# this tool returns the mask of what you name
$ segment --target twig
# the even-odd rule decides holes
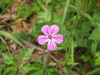
[[[45,54],[47,54],[57,62],[59,66],[60,70],[60,74],[63,75],[62,70],[62,68],[60,64],[60,61],[55,58],[55,57],[48,53]]]
[[[26,41],[22,40],[21,41],[26,44],[27,47],[29,47],[39,50],[43,52],[43,49],[32,44]]]

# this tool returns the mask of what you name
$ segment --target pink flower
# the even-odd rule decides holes
[[[57,43],[59,44],[63,42],[63,36],[61,34],[55,35],[59,30],[59,27],[55,25],[52,25],[51,27],[48,25],[46,25],[42,27],[41,30],[45,35],[40,35],[38,38],[38,40],[39,44],[43,45],[44,44],[47,42],[48,42],[47,46],[49,50],[53,51],[54,50],[57,48],[56,42]]]

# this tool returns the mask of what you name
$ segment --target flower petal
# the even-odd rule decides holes
[[[44,44],[48,41],[48,37],[43,35],[40,35],[38,38],[38,40],[39,44],[43,45]]]
[[[47,44],[48,49],[52,51],[56,49],[57,45],[56,44],[53,40],[49,40],[48,45]]]
[[[50,35],[54,35],[55,34],[59,31],[59,27],[56,25],[52,25],[50,28]]]
[[[60,34],[56,35],[54,35],[53,38],[54,41],[59,44],[63,42],[63,36]]]
[[[45,35],[49,35],[50,26],[48,25],[44,25],[46,26],[43,26],[41,30]]]

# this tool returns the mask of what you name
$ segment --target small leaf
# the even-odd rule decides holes
[[[22,60],[26,60],[30,59],[31,55],[32,57],[32,53],[34,49],[35,48],[25,48],[25,49],[20,51],[18,57]]]
[[[37,71],[35,70],[32,70],[25,74],[26,75],[44,75],[44,69],[43,68]]]
[[[11,54],[8,53],[5,53],[4,58],[3,56],[4,63],[9,65],[10,64],[14,64],[14,60],[13,62],[14,57],[13,54],[9,53]]]
[[[7,66],[4,70],[4,74],[7,75],[8,75],[9,72],[9,75],[13,75],[11,74],[15,75],[17,70],[17,66],[11,65],[12,66]]]
[[[95,65],[100,65],[100,52],[96,52],[95,56],[97,57],[95,60]]]
[[[93,41],[92,43],[91,50],[91,54],[94,56],[95,55],[98,42]]]
[[[4,51],[6,51],[7,47],[7,44],[4,44],[2,42],[0,48]]]
[[[23,30],[19,33],[15,33],[14,35],[15,37],[19,37],[19,38],[30,42],[31,41],[31,37],[30,36],[25,34]]]
[[[93,19],[99,22],[100,22],[100,7],[98,7],[97,11],[96,9],[93,15]]]
[[[43,60],[38,58],[35,58],[35,62],[37,62],[41,64],[43,64]]]
[[[99,41],[100,39],[100,27],[96,27],[98,28],[95,28],[89,38],[90,39],[97,41]]]

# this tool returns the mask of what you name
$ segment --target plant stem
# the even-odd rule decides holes
[[[0,14],[1,16],[13,3],[17,0],[15,0],[4,9],[3,10]]]
[[[49,53],[46,53],[57,62],[59,66],[60,72],[61,70],[60,74],[63,75],[62,72],[62,68],[58,60]]]
[[[52,12],[51,10],[52,14],[51,12],[51,17],[50,26],[52,23],[53,19],[53,15],[55,8],[55,1],[53,0],[52,3]]]
[[[46,68],[45,63],[46,65],[46,59],[45,54],[46,56],[45,51],[44,49],[44,54],[43,63],[44,71],[44,75],[46,75]]]
[[[81,11],[80,11],[83,4],[85,0],[83,0],[79,10],[78,11],[77,16],[76,14],[76,18],[74,22],[73,26],[69,35],[68,34],[68,39],[64,41],[66,41],[66,45],[63,47],[66,48],[67,47],[70,37],[77,24],[78,22],[78,16],[79,16]]]
[[[62,27],[64,23],[65,18],[67,13],[69,4],[70,4],[70,0],[67,0],[66,3],[65,8],[63,12],[61,24],[60,23],[61,26],[59,27]]]
[[[11,24],[11,20],[12,20],[11,16],[12,12],[11,13],[12,9],[12,4],[10,7],[10,26]]]
[[[42,3],[38,0],[36,0],[37,2],[44,11],[49,13],[50,14],[48,10],[46,9],[44,5],[42,5]]]
[[[72,63],[74,63],[74,49],[73,45],[73,41],[72,39],[71,46],[71,55]]]
[[[82,11],[80,11],[80,13],[81,15],[86,17],[90,20],[94,22],[96,25],[100,26],[100,24],[94,20],[91,16],[86,13],[85,13]],[[69,7],[74,9],[74,10],[78,11],[80,9],[78,9],[74,6],[70,4]]]

